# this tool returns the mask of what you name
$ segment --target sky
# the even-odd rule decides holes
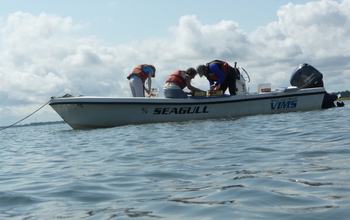
[[[152,87],[160,89],[160,97],[166,79],[173,71],[182,70],[218,59],[240,66],[247,70],[251,80],[247,85],[251,93],[257,91],[257,85],[261,83],[271,83],[272,88],[290,86],[290,76],[300,63],[308,63],[323,73],[323,81],[328,92],[336,92],[350,90],[350,0],[289,1],[285,0],[218,0],[214,2],[207,0],[94,0],[88,1],[78,0],[72,1],[16,0],[10,1],[0,0],[0,127],[14,123],[30,114],[47,102],[53,96],[58,97],[66,94],[91,96],[127,97],[131,96],[127,76],[136,65],[145,63],[154,65],[158,71]],[[49,106],[47,106],[21,124],[36,122],[62,120]],[[210,89],[205,78],[196,77],[193,81],[194,86],[204,90]]]

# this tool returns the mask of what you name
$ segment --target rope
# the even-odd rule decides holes
[[[51,100],[49,100],[49,101],[45,103],[45,104],[35,111],[29,115],[19,121],[8,126],[1,129],[0,130],[1,131],[11,127],[19,123],[28,118],[37,112],[49,103]]]

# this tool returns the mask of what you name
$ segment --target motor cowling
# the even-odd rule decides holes
[[[322,73],[312,66],[306,63],[304,63],[299,65],[294,71],[291,77],[291,78],[290,82],[292,86],[295,86],[301,89],[304,88],[309,88],[322,87],[324,86],[323,81],[323,77]]]
[[[301,64],[296,68],[292,74],[290,82],[292,86],[296,86],[300,89],[309,88],[324,87],[323,78],[323,77],[322,73],[312,66],[306,63],[302,63],[304,64]],[[335,107],[334,101],[336,101],[338,97],[334,94],[330,94],[326,92],[323,100],[322,107],[323,108],[330,108]]]

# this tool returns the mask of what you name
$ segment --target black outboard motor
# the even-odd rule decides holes
[[[324,87],[323,81],[323,77],[322,73],[312,66],[306,63],[302,63],[304,64],[300,64],[298,68],[296,68],[292,75],[290,82],[292,86],[295,86],[301,89],[306,88]],[[328,93],[325,93],[324,99],[322,104],[322,108],[328,108],[335,107],[334,101],[338,98],[336,95],[332,95]]]
[[[296,68],[292,75],[290,82],[292,86],[296,86],[301,89],[304,88],[308,88],[323,87],[323,75],[316,69],[312,66],[306,63],[302,64],[300,64],[298,68]]]

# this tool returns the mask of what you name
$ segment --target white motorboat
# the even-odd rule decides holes
[[[215,118],[235,117],[260,114],[267,114],[297,111],[307,111],[325,108],[325,98],[328,93],[325,91],[324,87],[308,88],[302,88],[295,86],[280,88],[273,91],[264,89],[257,93],[248,93],[245,89],[245,79],[241,76],[237,83],[238,94],[233,96],[225,94],[218,96],[192,97],[185,99],[153,98],[125,98],[107,97],[75,96],[67,95],[62,97],[52,98],[49,104],[64,120],[68,124],[75,129],[102,128],[134,124],[187,121],[192,120]],[[333,102],[333,100],[327,102]]]

